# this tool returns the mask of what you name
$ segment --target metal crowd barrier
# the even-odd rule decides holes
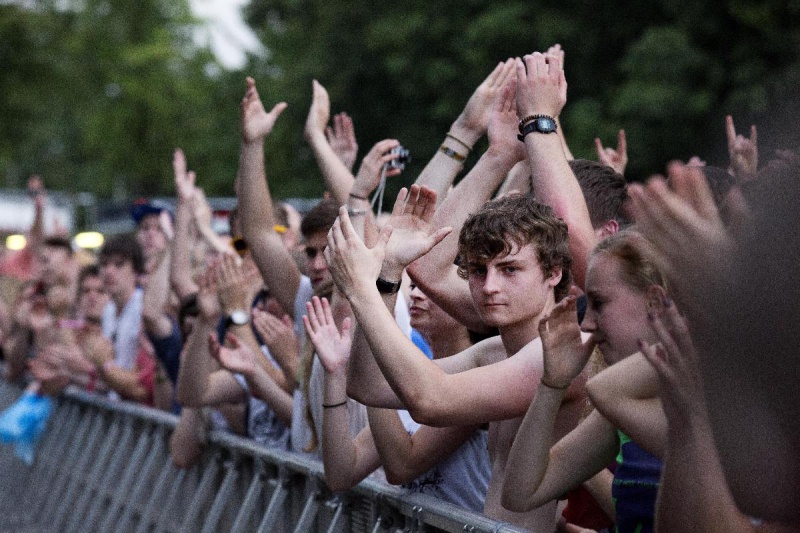
[[[178,420],[175,416],[127,402],[113,402],[84,392],[68,391],[60,397],[30,468],[14,456],[11,446],[0,445],[0,532],[69,532],[102,531],[127,532],[211,532],[222,531],[363,533],[406,532],[484,532],[511,533],[524,531],[421,494],[405,495],[402,490],[367,479],[349,492],[333,495],[325,487],[321,463],[297,455],[268,449],[249,440],[218,432],[211,432],[202,462],[187,471],[175,468],[169,456],[168,439]],[[20,395],[20,389],[0,381],[0,409],[4,409]]]

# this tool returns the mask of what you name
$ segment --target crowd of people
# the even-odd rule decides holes
[[[374,214],[370,196],[403,169],[401,143],[391,138],[374,144],[353,174],[358,151],[353,122],[345,112],[331,117],[328,94],[316,80],[304,133],[325,181],[326,197],[304,215],[271,196],[264,149],[286,103],[266,109],[251,77],[241,104],[241,147],[229,236],[218,236],[211,228],[211,210],[180,148],[174,151],[175,209],[144,202],[133,207],[136,234],[110,237],[94,260],[76,257],[67,236],[43,235],[41,200],[25,251],[4,256],[0,272],[18,283],[14,302],[0,309],[4,377],[40,394],[55,395],[69,385],[181,415],[169,444],[175,465],[187,469],[201,459],[208,429],[228,431],[254,439],[260,445],[320,459],[330,490],[342,492],[370,476],[536,532],[567,531],[797,531],[800,526],[800,437],[794,353],[798,295],[794,278],[800,233],[795,215],[800,159],[788,151],[759,166],[755,126],[749,136],[737,134],[731,116],[726,125],[730,159],[728,168],[709,166],[699,159],[669,163],[666,173],[642,184],[626,182],[627,147],[623,130],[614,149],[596,142],[598,161],[573,159],[559,117],[568,99],[563,52],[557,44],[545,52],[502,61],[476,89],[413,185],[400,191],[390,213]],[[469,154],[485,134],[489,147],[455,186]]]

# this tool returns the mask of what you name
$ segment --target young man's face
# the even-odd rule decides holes
[[[167,244],[166,238],[160,224],[159,215],[155,214],[150,214],[143,217],[139,223],[136,236],[138,242],[141,247],[145,257],[149,257],[154,253],[164,249]]]
[[[537,320],[554,298],[553,289],[561,279],[560,270],[549,276],[545,276],[539,263],[534,245],[528,244],[521,247],[514,245],[508,255],[495,257],[485,265],[468,265],[468,280],[474,303],[480,316],[488,326],[501,328],[529,320]]]
[[[40,275],[43,282],[48,285],[55,283],[58,278],[65,272],[71,259],[69,254],[63,247],[45,245],[40,248],[38,256]]]
[[[90,276],[84,278],[80,288],[80,309],[84,317],[91,320],[100,320],[105,306],[108,301],[108,295],[104,286],[103,278],[99,276]]]
[[[137,274],[131,261],[121,256],[112,256],[102,260],[101,265],[101,270],[105,287],[111,297],[116,299],[128,297],[134,290],[137,282]]]
[[[317,232],[307,237],[305,241],[306,263],[306,271],[311,280],[313,286],[315,287],[329,280],[331,276],[323,252],[327,245],[327,232]]]

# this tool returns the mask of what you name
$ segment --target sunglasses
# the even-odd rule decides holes
[[[305,248],[305,251],[307,258],[312,260],[316,258],[318,254],[324,253],[323,252],[325,247],[321,248],[315,248],[309,246]]]
[[[232,246],[239,256],[243,258],[247,253],[249,251],[249,247],[246,241],[241,237],[235,237],[232,241]]]

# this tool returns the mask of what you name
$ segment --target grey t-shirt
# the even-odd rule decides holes
[[[234,374],[235,378],[248,395],[248,413],[247,428],[248,436],[264,446],[285,450],[289,449],[290,430],[277,416],[267,403],[252,396],[245,378],[241,375]],[[266,346],[261,346],[262,351],[272,364],[277,365]]]

